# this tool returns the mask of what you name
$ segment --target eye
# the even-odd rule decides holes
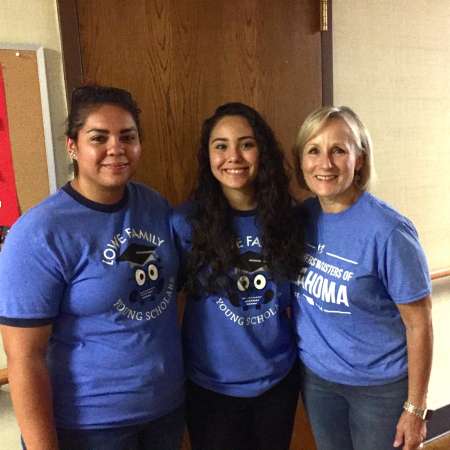
[[[245,151],[246,150],[252,149],[256,147],[256,142],[252,140],[247,140],[249,141],[245,141],[242,143],[242,147]]]
[[[256,275],[253,281],[255,287],[259,290],[264,289],[267,283],[266,277],[262,274],[257,274],[259,275]]]
[[[95,143],[105,143],[107,140],[107,136],[103,135],[95,135],[91,137],[91,141]]]
[[[135,280],[138,285],[138,286],[142,286],[145,283],[146,279],[146,275],[145,271],[141,269],[137,269],[135,273]]]
[[[334,147],[333,149],[333,153],[336,154],[342,154],[346,153],[345,150],[339,147]]]
[[[213,148],[217,150],[223,151],[227,149],[227,145],[224,143],[216,143]]]
[[[154,281],[158,279],[158,276],[159,274],[157,266],[153,264],[150,264],[148,268],[148,275],[150,279],[150,280]]]
[[[121,142],[126,143],[131,143],[135,141],[137,136],[134,134],[128,134],[121,136]]]
[[[319,149],[316,147],[311,147],[307,149],[305,153],[308,155],[317,155],[319,153]]]
[[[240,277],[239,278],[237,281],[237,286],[239,290],[240,291],[242,292],[247,290],[249,286],[250,282],[249,278],[246,276],[244,275]]]

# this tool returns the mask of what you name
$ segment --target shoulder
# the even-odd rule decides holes
[[[360,214],[362,213],[364,217],[371,221],[371,226],[381,230],[388,235],[395,230],[402,230],[417,236],[417,232],[412,222],[386,202],[365,191],[362,201]]]
[[[28,236],[34,236],[44,231],[57,229],[64,220],[61,219],[65,212],[72,211],[76,203],[74,200],[61,189],[24,213],[15,223],[8,234],[8,238],[25,234]]]
[[[170,208],[168,201],[156,190],[143,184],[136,182],[129,182],[127,186],[129,194],[131,200],[135,202],[143,202],[147,203],[151,207],[158,207],[169,210]]]
[[[69,247],[74,247],[71,233],[67,230],[68,225],[73,229],[81,229],[82,223],[80,216],[78,203],[61,189],[22,215],[13,226],[7,236],[1,254],[0,262],[1,270],[5,270],[6,265],[9,271],[24,264],[31,270],[32,263],[49,271],[53,268],[60,268],[64,255],[70,254]]]
[[[187,217],[191,215],[194,212],[195,208],[195,204],[194,202],[189,200],[174,208],[173,210],[173,214],[177,216],[183,217]]]
[[[170,221],[171,225],[176,233],[180,235],[186,234],[190,232],[191,228],[189,217],[193,212],[195,207],[193,201],[188,201],[173,209],[171,213]]]
[[[317,219],[321,212],[320,204],[317,197],[310,197],[300,203],[297,203],[294,207],[295,218],[299,221],[305,224],[313,224],[317,222]]]

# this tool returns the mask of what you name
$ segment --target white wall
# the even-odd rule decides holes
[[[412,219],[417,227],[432,270],[450,267],[450,88],[450,1],[434,0],[379,0],[375,1],[333,0],[334,90],[334,103],[348,105],[358,113],[371,131],[375,149],[375,158],[378,180],[373,192]],[[450,278],[434,285],[435,356],[429,395],[429,405],[436,408],[450,403],[450,392],[447,381],[450,377],[450,329],[447,324],[450,313]]]
[[[69,166],[65,150],[64,129],[64,123],[67,113],[61,51],[60,34],[57,13],[56,0],[0,0],[0,43],[4,44],[35,45],[42,46],[47,50],[46,55],[47,77],[49,92],[50,111],[52,124],[53,142],[55,153],[58,187],[67,181],[69,173]]]
[[[450,282],[447,278],[433,283],[433,316],[435,345],[434,352],[433,365],[429,390],[429,404],[431,408],[438,408],[450,404],[450,391],[449,387],[450,371],[450,329],[449,325],[450,313]]]

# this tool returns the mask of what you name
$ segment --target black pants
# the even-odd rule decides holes
[[[288,450],[291,438],[297,403],[300,381],[298,363],[293,368],[285,378],[272,388],[258,397],[249,398],[235,397],[219,394],[201,387],[191,382],[187,386],[187,423],[193,450]]]

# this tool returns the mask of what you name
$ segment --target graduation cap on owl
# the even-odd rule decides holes
[[[129,263],[131,267],[143,266],[150,262],[158,260],[156,252],[156,246],[152,245],[147,245],[132,243],[126,249],[117,259],[118,262],[124,261]]]
[[[236,268],[242,271],[248,272],[250,273],[258,271],[265,270],[266,268],[266,264],[261,254],[252,251],[248,251],[239,255]]]

